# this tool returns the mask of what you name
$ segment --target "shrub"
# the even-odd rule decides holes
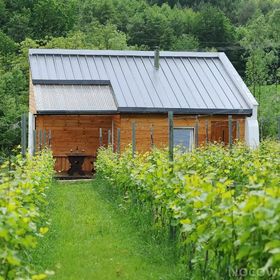
[[[29,262],[29,257],[30,249],[36,246],[38,238],[44,235],[49,230],[46,226],[46,218],[44,214],[46,203],[46,196],[45,192],[52,179],[54,162],[51,153],[46,150],[33,157],[22,158],[21,155],[16,156],[11,165],[11,170],[7,171],[8,163],[2,164],[0,172],[0,279],[37,279],[43,279],[44,275],[37,275],[31,269]]]
[[[190,153],[184,154],[177,152],[173,163],[168,161],[168,154],[166,150],[157,150],[144,154],[139,154],[132,158],[130,150],[125,151],[122,155],[118,156],[109,149],[100,149],[96,165],[98,174],[111,182],[113,188],[117,189],[125,198],[126,203],[134,203],[141,207],[150,207],[153,214],[154,227],[163,235],[173,238],[177,243],[182,260],[188,270],[188,279],[207,279],[236,278],[246,271],[259,273],[276,279],[280,262],[280,158],[280,142],[263,142],[258,149],[252,150],[241,144],[237,144],[231,150],[218,145],[211,145],[199,148]]]

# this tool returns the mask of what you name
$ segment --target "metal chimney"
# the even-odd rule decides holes
[[[159,61],[159,47],[156,47],[154,55],[154,65],[155,69],[157,69],[158,70],[160,66]]]

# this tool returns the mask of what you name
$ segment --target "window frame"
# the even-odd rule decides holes
[[[174,137],[175,133],[174,134],[175,129],[187,130],[191,130],[193,131],[193,135],[191,138],[190,136],[191,142],[189,147],[185,147],[184,145],[185,150],[190,152],[191,151],[194,149],[195,141],[195,129],[196,131],[195,127],[189,126],[179,126],[177,127],[173,127],[173,143],[175,142],[174,139],[175,141]],[[175,148],[175,145],[174,146]]]

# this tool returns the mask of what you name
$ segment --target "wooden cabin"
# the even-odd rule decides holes
[[[55,170],[60,173],[69,172],[71,164],[69,159],[72,155],[83,156],[82,170],[90,173],[100,145],[108,146],[108,142],[112,144],[113,148],[122,150],[132,142],[132,123],[135,127],[136,151],[148,151],[152,144],[158,147],[168,146],[168,112],[172,111],[174,115],[174,143],[185,145],[188,149],[209,141],[218,141],[229,142],[229,115],[232,120],[232,135],[234,139],[244,140],[251,146],[257,146],[259,142],[256,101],[224,53],[184,52],[116,51],[63,50],[51,49],[30,49],[29,54],[30,69],[29,146],[31,152],[42,147],[43,132],[47,133],[48,141],[56,161]]]

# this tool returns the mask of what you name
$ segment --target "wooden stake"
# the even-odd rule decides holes
[[[198,118],[196,115],[195,130],[195,145],[197,149],[199,142],[198,143],[199,138],[198,140],[199,130],[199,123]]]
[[[120,142],[121,132],[120,128],[117,128],[117,153],[120,153]]]
[[[99,146],[101,147],[103,145],[103,141],[102,128],[100,128],[99,131]]]
[[[134,120],[132,123],[132,154],[133,158],[135,156],[136,146],[136,124]]]
[[[228,118],[229,135],[229,145],[230,149],[232,148],[233,140],[233,135],[232,131],[233,133],[232,128],[233,128],[232,123],[232,115],[229,115]]]
[[[151,125],[150,132],[151,147],[152,150],[154,147],[154,129],[153,125]]]
[[[174,138],[173,134],[174,124],[174,116],[172,111],[169,111],[168,114],[168,123],[169,135],[168,133],[169,139],[169,159],[172,163],[173,162],[174,156]]]
[[[111,145],[111,131],[112,130],[108,129],[108,146]]]

